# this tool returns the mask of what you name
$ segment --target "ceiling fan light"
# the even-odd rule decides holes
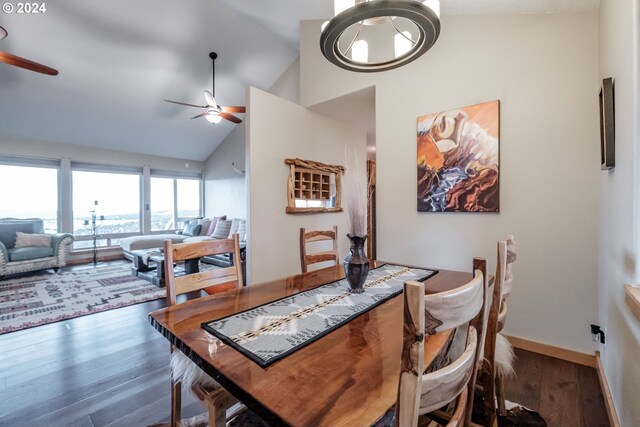
[[[219,114],[215,113],[210,113],[205,116],[206,120],[210,122],[211,124],[215,124],[219,123],[222,119],[222,118]]]

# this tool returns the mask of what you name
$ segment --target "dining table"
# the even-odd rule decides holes
[[[403,300],[401,293],[361,314],[307,345],[268,366],[263,367],[220,339],[203,329],[202,324],[231,315],[345,278],[343,266],[339,265],[263,283],[253,284],[228,291],[191,300],[150,313],[150,322],[159,332],[236,398],[270,425],[309,427],[369,426],[378,424],[387,417],[395,405],[399,380],[402,344]],[[470,272],[439,270],[425,281],[425,292],[432,293],[453,289],[467,283],[472,277]],[[445,331],[434,336],[425,343],[425,367],[441,356],[451,339],[451,332]],[[371,268],[382,266],[385,262],[372,262]]]

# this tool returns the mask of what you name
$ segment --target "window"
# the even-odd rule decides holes
[[[58,229],[58,178],[59,162],[43,160],[20,159],[0,156],[0,182],[5,183],[2,187],[2,202],[0,206],[0,218],[10,217],[21,218],[41,218],[44,223],[45,233],[56,233]]]
[[[95,213],[96,225],[96,232],[100,237],[97,242],[98,246],[108,246],[115,243],[111,239],[141,232],[140,183],[142,173],[117,171],[117,168],[99,167],[106,170],[95,171],[83,170],[92,166],[72,165],[72,192],[73,214],[73,232],[76,237],[74,248],[92,247],[92,239],[93,217]],[[113,172],[105,171],[114,168]]]
[[[202,209],[201,208],[201,182],[200,178],[182,178],[163,176],[151,176],[150,191],[151,231],[173,230],[181,228],[184,221],[188,219],[200,217]],[[152,174],[160,174],[156,171],[152,171]]]

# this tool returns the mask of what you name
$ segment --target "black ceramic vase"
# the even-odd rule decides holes
[[[350,251],[344,262],[344,267],[347,280],[350,286],[350,291],[353,293],[361,293],[365,291],[363,286],[368,275],[370,262],[365,252],[365,242],[368,236],[353,236],[350,234],[346,234],[350,241]]]

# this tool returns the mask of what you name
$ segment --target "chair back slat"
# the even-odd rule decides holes
[[[337,243],[337,226],[334,226],[332,230],[318,230],[308,231],[304,228],[300,228],[300,255],[301,269],[302,273],[306,273],[310,265],[322,262],[333,261],[335,265],[339,265],[339,259]],[[307,253],[307,243],[320,242],[322,241],[333,241],[332,250],[312,253],[311,254]]]
[[[475,358],[475,354],[477,346],[477,332],[475,328],[470,327],[468,332],[466,348],[462,355],[452,363],[445,367],[436,371],[426,374],[422,376],[422,392],[420,402],[420,414],[426,414],[444,406],[455,399],[465,388],[472,374]]]
[[[426,333],[431,334],[447,330],[453,329],[468,322],[476,317],[483,306],[484,294],[483,284],[484,278],[482,272],[476,271],[475,277],[464,286],[449,291],[426,295],[425,300],[426,324]]]
[[[317,231],[311,231],[305,233],[305,239],[306,243],[319,241],[334,240],[336,237],[336,232],[332,230],[319,230]]]
[[[174,261],[181,261],[191,259],[200,258],[204,256],[228,253],[233,253],[235,248],[233,239],[215,239],[188,243],[178,243],[172,245]]]
[[[191,274],[175,278],[175,289],[176,295],[180,295],[186,293],[222,284],[233,282],[238,280],[238,275],[235,266],[217,269]]]

